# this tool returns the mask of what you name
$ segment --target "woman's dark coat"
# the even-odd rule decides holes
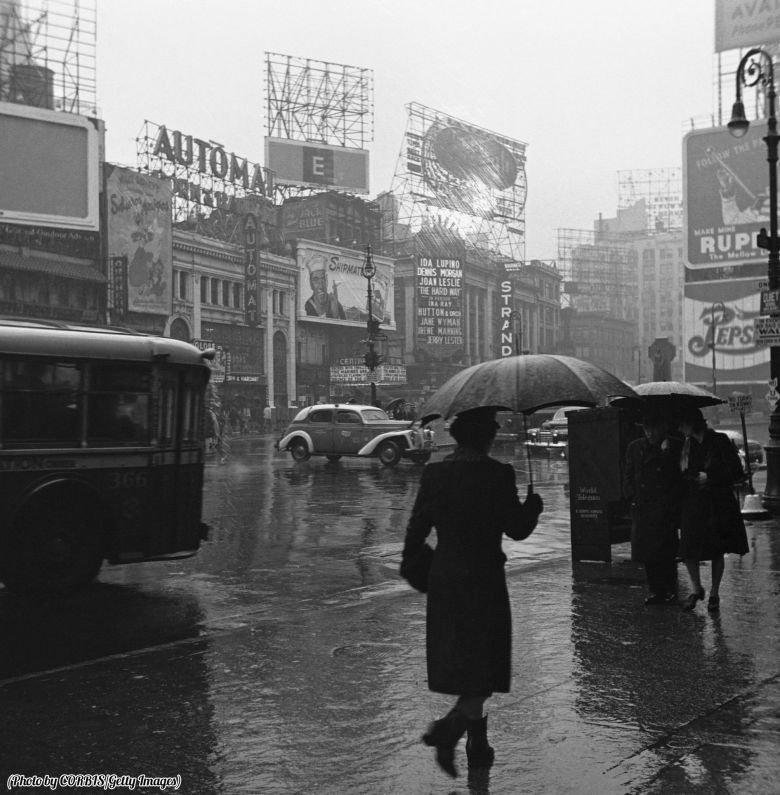
[[[488,695],[494,692],[509,692],[511,664],[511,615],[504,570],[506,558],[501,547],[503,533],[518,541],[528,537],[536,525],[537,512],[521,503],[518,497],[513,467],[482,454],[460,449],[442,461],[426,465],[407,529],[403,557],[415,554],[435,526],[437,543],[428,580],[426,645],[429,690],[454,695]]]
[[[749,550],[746,532],[738,500],[734,492],[734,484],[744,476],[742,466],[733,444],[727,436],[708,428],[701,443],[690,437],[687,467],[683,474],[686,479],[686,488],[683,501],[681,522],[680,557],[686,560],[708,560],[725,553],[745,554]],[[707,480],[704,486],[697,485],[693,479],[697,472],[706,472]]]
[[[643,437],[631,442],[627,447],[623,481],[624,496],[630,500],[633,526],[632,539],[632,556],[636,561],[648,563],[659,563],[674,560],[678,550],[678,528],[680,516],[680,507],[684,484],[680,468],[681,441],[668,436],[665,442],[665,448],[651,443]]]

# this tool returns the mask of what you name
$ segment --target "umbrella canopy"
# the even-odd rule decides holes
[[[659,409],[677,409],[689,406],[700,408],[715,406],[725,402],[712,393],[692,384],[676,381],[655,381],[638,385],[633,389],[642,400],[639,405]],[[612,400],[612,404],[618,407],[636,405],[635,401],[624,398]]]
[[[637,398],[636,393],[624,382],[604,369],[574,357],[543,354],[531,354],[506,357],[474,365],[457,373],[438,389],[425,404],[421,413],[423,424],[437,417],[447,418],[467,410],[480,407],[489,407],[528,414],[545,407],[562,405],[595,406],[617,396]]]

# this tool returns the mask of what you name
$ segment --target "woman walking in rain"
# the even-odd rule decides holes
[[[708,611],[717,612],[720,607],[719,589],[724,569],[724,553],[746,554],[749,550],[746,532],[738,501],[734,493],[734,484],[744,476],[737,452],[728,437],[709,428],[699,409],[689,408],[682,413],[679,427],[685,438],[680,464],[686,486],[682,507],[680,553],[690,577],[692,592],[683,604],[684,610],[693,610],[697,602],[704,599],[705,593],[700,577],[700,561],[711,561],[712,572]]]
[[[647,412],[642,419],[644,436],[631,442],[627,447],[623,481],[624,494],[631,504],[633,559],[644,563],[649,593],[644,605],[669,605],[677,603],[677,566],[679,510],[684,484],[679,466],[682,444],[680,440],[668,435],[668,422],[657,412]]]
[[[501,547],[503,533],[518,541],[530,536],[544,507],[541,498],[530,491],[524,504],[518,498],[514,468],[487,456],[499,426],[493,409],[475,409],[459,413],[449,429],[457,444],[456,450],[443,461],[426,465],[407,529],[401,570],[419,556],[429,532],[435,527],[437,543],[427,580],[426,654],[429,690],[458,697],[454,707],[442,718],[433,722],[422,737],[424,743],[435,748],[437,763],[455,778],[454,751],[463,734],[468,732],[466,750],[469,768],[490,767],[495,755],[487,740],[487,717],[482,713],[485,702],[494,692],[509,692],[511,665],[511,614],[504,569],[506,558]]]

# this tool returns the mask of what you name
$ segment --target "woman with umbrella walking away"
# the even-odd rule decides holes
[[[420,553],[430,532],[435,526],[437,542],[427,580],[426,653],[429,690],[459,697],[453,708],[442,718],[431,723],[422,741],[436,749],[436,759],[441,768],[455,778],[454,750],[464,733],[468,732],[466,749],[469,767],[490,767],[495,755],[487,740],[487,718],[483,713],[484,702],[495,692],[509,692],[511,663],[511,614],[504,569],[506,558],[501,547],[503,533],[518,541],[529,537],[543,508],[541,497],[530,491],[524,504],[518,498],[514,468],[487,456],[498,429],[494,409],[480,408],[459,413],[449,429],[458,446],[444,461],[426,465],[407,529],[403,551],[402,572]]]
[[[746,532],[738,501],[734,493],[734,484],[745,475],[737,453],[728,437],[709,428],[699,408],[687,408],[682,411],[679,428],[685,438],[680,464],[686,486],[682,507],[680,553],[689,575],[693,591],[682,605],[684,610],[693,610],[697,602],[704,599],[705,591],[701,583],[699,561],[710,560],[712,568],[710,594],[708,605],[709,612],[717,612],[720,606],[719,589],[724,569],[724,553],[746,554],[749,550]]]

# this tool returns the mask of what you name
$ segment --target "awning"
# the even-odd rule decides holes
[[[48,259],[34,256],[23,256],[14,252],[0,250],[0,268],[6,268],[21,271],[33,271],[63,278],[102,283],[107,283],[107,278],[91,265],[59,260]]]

